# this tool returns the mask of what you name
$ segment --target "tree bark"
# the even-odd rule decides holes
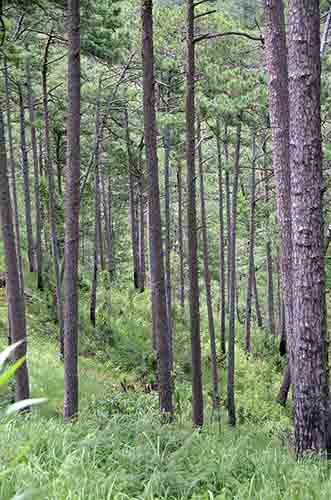
[[[269,108],[272,136],[272,147],[273,169],[275,174],[276,184],[277,218],[280,229],[280,262],[282,290],[282,301],[284,305],[284,325],[287,338],[291,338],[292,324],[292,238],[291,205],[290,170],[289,159],[289,106],[288,73],[286,38],[283,0],[264,0],[266,26],[265,31],[265,49],[268,77],[268,92]]]
[[[170,144],[171,139],[169,126],[166,126],[164,133],[164,142],[165,164],[164,174],[165,190],[165,262],[165,284],[166,290],[167,312],[168,324],[169,330],[170,352],[172,352],[172,307],[171,284],[171,242],[170,227],[171,223],[170,216]],[[171,358],[171,368],[173,363]]]
[[[183,313],[185,306],[185,288],[184,265],[184,252],[183,229],[183,216],[182,181],[182,177],[181,166],[179,163],[177,170],[177,179],[178,201],[178,230],[179,252],[179,293],[180,303]]]
[[[139,181],[138,180],[139,196],[139,287],[141,292],[143,292],[145,288],[146,271],[145,268],[145,210],[144,187],[144,175],[143,170],[141,165]]]
[[[22,255],[21,246],[21,236],[19,218],[18,200],[16,182],[16,167],[14,155],[12,132],[11,106],[10,103],[10,90],[8,70],[6,58],[4,58],[5,89],[6,99],[7,123],[7,127],[10,165],[11,183],[12,206],[13,210],[14,223],[16,246],[16,253],[18,261],[19,279],[21,293],[24,294],[24,276]]]
[[[192,363],[192,417],[194,426],[201,427],[203,424],[203,404],[202,381],[201,356],[200,325],[200,311],[198,261],[197,220],[196,207],[196,179],[195,156],[195,59],[194,36],[194,0],[187,0],[187,31],[186,40],[187,44],[186,63],[186,150],[187,172],[188,206],[187,210],[188,255],[189,278],[190,294],[190,315],[191,337]]]
[[[219,262],[220,284],[220,327],[221,351],[224,355],[226,352],[226,325],[225,294],[226,290],[225,277],[225,248],[224,225],[224,210],[223,205],[224,205],[223,182],[223,171],[221,147],[220,126],[219,118],[216,118],[216,141],[217,147],[218,169],[218,183],[219,205]]]
[[[42,245],[42,223],[41,216],[40,193],[39,168],[38,157],[37,141],[35,123],[35,99],[32,92],[31,75],[31,61],[30,63],[31,56],[29,52],[26,61],[26,70],[27,92],[30,122],[31,132],[31,141],[33,157],[34,175],[35,206],[36,220],[36,251],[37,273],[37,286],[39,290],[43,290],[44,286],[43,277],[43,268]]]
[[[255,303],[255,308],[257,323],[259,328],[263,328],[263,321],[260,304],[259,300],[257,283],[256,278],[256,271],[254,267],[253,278],[253,292]]]
[[[247,286],[246,305],[245,328],[245,349],[246,353],[251,353],[251,321],[252,301],[253,279],[255,268],[254,262],[255,242],[256,231],[255,210],[256,175],[256,128],[254,124],[252,131],[252,151],[251,174],[251,188],[250,211],[249,249],[248,268],[248,279]]]
[[[234,390],[235,358],[235,318],[236,296],[236,233],[237,211],[237,200],[240,166],[241,129],[241,121],[238,122],[237,129],[237,137],[233,178],[232,209],[231,225],[230,244],[230,280],[229,284],[230,290],[229,319],[228,362],[227,391],[227,401],[229,424],[235,427],[236,423],[236,416]]]
[[[171,358],[166,302],[162,241],[162,230],[160,204],[158,162],[157,153],[156,130],[155,95],[154,64],[153,29],[153,0],[141,0],[142,41],[144,112],[144,134],[147,166],[148,188],[149,216],[150,271],[152,294],[152,314],[154,319],[158,364],[159,399],[161,413],[171,417],[173,412],[172,399]]]
[[[206,300],[208,316],[208,324],[210,341],[211,361],[212,383],[212,390],[213,408],[215,409],[219,408],[220,403],[219,384],[218,375],[217,356],[215,330],[212,302],[211,284],[208,258],[209,260],[209,249],[207,227],[207,217],[205,199],[203,163],[201,137],[201,124],[198,118],[198,123],[197,138],[199,145],[198,147],[200,188],[200,203],[203,245],[203,255],[204,277],[206,292]]]
[[[31,199],[30,190],[29,167],[27,150],[26,139],[26,130],[25,117],[24,104],[23,91],[20,83],[18,85],[19,102],[20,130],[22,162],[23,181],[24,191],[24,195],[25,217],[28,252],[29,268],[30,272],[34,272],[35,268],[34,249],[32,221]]]
[[[64,353],[63,336],[64,329],[63,318],[63,309],[61,289],[60,264],[59,248],[55,215],[55,204],[54,195],[55,189],[53,165],[52,161],[50,140],[49,125],[48,91],[47,84],[47,75],[48,57],[49,49],[52,38],[50,36],[47,42],[44,55],[44,59],[42,73],[43,101],[44,121],[45,147],[46,165],[48,189],[48,210],[50,226],[52,247],[53,257],[54,271],[56,283],[56,297],[57,317],[60,333],[60,350],[62,357]]]
[[[272,248],[270,230],[270,211],[269,207],[270,199],[269,172],[266,171],[267,161],[267,144],[265,139],[263,146],[264,163],[265,175],[265,201],[267,206],[266,215],[267,227],[266,256],[267,278],[267,288],[268,292],[267,296],[268,308],[268,323],[269,331],[271,335],[275,335],[275,316],[274,312],[273,269]]]
[[[227,233],[227,291],[226,312],[229,313],[230,293],[230,253],[231,247],[230,243],[231,237],[231,205],[230,182],[229,162],[228,141],[228,126],[225,121],[224,138],[224,156],[226,165],[225,168],[225,180],[226,202],[226,211]]]
[[[69,106],[67,136],[68,140],[68,151],[65,172],[65,239],[64,258],[65,264],[64,287],[64,370],[65,374],[64,383],[64,418],[67,422],[77,415],[78,411],[78,282],[79,248],[80,176],[80,0],[69,0],[68,9],[69,30],[68,35],[69,43],[68,66],[68,90]]]
[[[11,341],[14,343],[19,341],[23,342],[15,349],[14,356],[14,360],[17,361],[26,355],[27,349],[26,322],[25,313],[24,294],[21,292],[15,242],[10,195],[7,167],[6,146],[4,130],[3,110],[5,102],[1,102],[0,111],[0,176],[1,180],[0,185],[0,216],[4,248],[7,277],[6,284],[10,322]],[[15,375],[16,382],[15,387],[15,397],[16,401],[20,401],[29,398],[29,381],[27,365],[25,360],[22,365],[16,370]]]
[[[326,367],[324,316],[324,241],[322,200],[323,186],[320,102],[320,2],[316,0],[289,0],[289,92],[290,114],[290,158],[292,209],[293,251],[293,332],[289,345],[291,374],[294,396],[294,416],[296,451],[298,456],[303,456],[307,450],[320,451],[325,450],[328,444],[329,392]]]

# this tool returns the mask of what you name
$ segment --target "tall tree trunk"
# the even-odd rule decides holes
[[[62,135],[61,132],[56,132],[56,143],[55,147],[56,153],[55,152],[56,164],[57,168],[56,168],[58,191],[59,194],[62,195],[62,174],[61,153],[61,139]]]
[[[96,132],[95,166],[94,185],[94,193],[95,197],[94,202],[95,218],[94,241],[94,260],[92,276],[90,311],[90,319],[93,326],[96,327],[96,299],[99,265],[102,261],[101,250],[102,246],[101,241],[102,237],[101,228],[100,189],[100,158],[101,150],[100,152],[102,138],[101,117],[100,103],[101,83],[100,80],[96,104],[96,122],[95,126]]]
[[[25,217],[28,252],[29,268],[30,272],[34,272],[35,268],[33,235],[32,222],[31,197],[30,192],[29,167],[26,140],[26,130],[25,117],[24,104],[23,91],[20,83],[18,84],[19,104],[20,127],[22,162],[24,193]]]
[[[220,328],[221,350],[224,355],[226,352],[226,326],[225,293],[226,289],[225,280],[225,248],[224,225],[224,205],[223,182],[223,171],[221,147],[220,126],[219,117],[216,120],[216,139],[217,147],[218,169],[218,183],[219,205],[219,262],[220,284]]]
[[[172,307],[171,284],[171,242],[170,227],[171,223],[170,216],[170,148],[170,129],[167,125],[164,132],[164,141],[165,163],[164,175],[165,189],[165,284],[166,290],[167,312],[168,324],[169,330],[170,352],[172,352]],[[172,366],[172,358],[171,360],[171,368]]]
[[[255,308],[257,323],[258,327],[261,328],[263,327],[263,321],[260,304],[259,300],[257,283],[256,276],[256,270],[254,267],[253,278],[253,282],[252,284],[253,288],[253,292],[255,303]]]
[[[16,177],[16,167],[14,155],[12,132],[11,106],[10,103],[10,91],[8,70],[6,58],[4,58],[5,89],[6,99],[7,123],[8,138],[11,181],[11,187],[12,203],[14,222],[16,246],[16,253],[18,261],[18,265],[20,289],[24,296],[24,276],[22,255],[21,246],[21,236],[19,218],[18,200],[17,196]]]
[[[184,259],[183,224],[183,215],[182,184],[182,177],[181,166],[179,163],[177,170],[177,180],[178,202],[178,229],[179,251],[179,285],[180,287],[179,291],[180,303],[183,311],[185,307],[185,288],[184,265]]]
[[[0,176],[1,180],[0,185],[0,216],[4,248],[7,277],[6,283],[10,321],[10,325],[11,339],[13,343],[23,341],[15,350],[14,356],[15,362],[26,355],[27,348],[26,341],[26,326],[24,296],[21,292],[15,242],[10,195],[7,167],[6,148],[4,129],[3,110],[5,102],[1,102],[0,111]],[[28,371],[26,361],[24,361],[22,365],[16,370],[15,399],[19,401],[29,398],[29,382]]]
[[[230,178],[229,166],[228,137],[228,126],[225,121],[224,138],[224,148],[225,170],[225,181],[226,203],[226,211],[227,233],[227,291],[226,312],[229,313],[230,295],[230,253],[231,247],[230,243],[231,237],[231,209]]]
[[[196,207],[196,179],[195,156],[195,59],[194,36],[194,0],[187,0],[187,31],[186,40],[187,44],[186,79],[186,150],[187,172],[188,206],[187,213],[188,256],[190,296],[190,314],[192,361],[192,417],[194,426],[203,426],[203,404],[202,381],[201,356],[200,325],[200,311],[198,261],[197,220]]]
[[[135,203],[136,199],[135,195],[134,174],[133,176],[134,160],[131,143],[127,108],[125,111],[125,117],[126,139],[128,155],[129,181],[129,218],[130,222],[131,234],[132,256],[133,262],[133,268],[134,288],[137,289],[139,288],[138,278],[139,274],[139,265],[138,252],[137,237],[136,239],[137,232],[136,228],[137,224],[136,217],[136,208]]]
[[[64,288],[64,369],[65,373],[64,384],[64,419],[68,421],[78,414],[78,276],[79,254],[79,221],[80,199],[80,0],[69,0],[68,7],[68,19],[69,23],[68,90],[69,106],[67,135],[68,139],[68,152],[65,173],[65,242],[64,257],[65,265]]]
[[[156,133],[155,92],[154,67],[153,26],[153,0],[142,0],[141,5],[142,35],[143,78],[144,110],[144,133],[148,179],[149,227],[150,268],[152,295],[152,314],[154,319],[158,364],[158,374],[160,409],[162,414],[172,415],[173,411],[172,401],[171,356],[167,315],[164,270],[162,246],[162,231],[159,190],[159,182]]]
[[[322,451],[328,447],[329,392],[326,367],[324,311],[324,241],[322,200],[323,186],[320,102],[320,0],[289,0],[289,92],[290,114],[290,158],[292,209],[293,251],[293,333],[289,342],[291,377],[294,395],[294,414],[296,453],[301,457],[307,450]]]
[[[209,260],[209,249],[207,227],[207,217],[205,199],[203,163],[201,137],[201,125],[199,119],[198,120],[197,140],[199,144],[198,149],[199,163],[200,193],[201,215],[203,246],[203,255],[204,277],[206,292],[206,300],[208,316],[208,323],[210,342],[211,358],[212,388],[213,408],[219,409],[220,401],[218,373],[215,329],[212,302],[211,284],[208,258]]]
[[[237,199],[239,178],[240,166],[241,129],[241,121],[238,122],[237,129],[237,138],[234,167],[233,178],[232,209],[230,244],[230,280],[229,284],[230,290],[229,319],[228,362],[227,391],[227,404],[228,408],[229,424],[233,426],[236,424],[236,416],[234,390],[235,358],[235,318],[236,296],[236,233],[237,211]]]
[[[277,216],[280,232],[280,242],[282,297],[284,305],[284,320],[286,335],[290,339],[292,328],[292,238],[291,205],[290,171],[289,158],[289,101],[287,56],[286,37],[284,17],[284,8],[282,0],[264,0],[265,12],[265,49],[268,77],[268,92],[269,108],[272,136],[272,150],[273,166],[276,182]]]
[[[264,163],[265,197],[265,201],[267,208],[266,218],[267,222],[267,233],[266,252],[267,282],[267,286],[268,294],[267,292],[268,312],[268,321],[269,331],[271,335],[275,335],[275,320],[274,307],[273,274],[273,267],[272,250],[270,230],[270,210],[269,206],[270,200],[269,174],[266,169],[267,163],[267,144],[265,139],[263,146]]]
[[[141,165],[139,181],[138,180],[139,196],[139,289],[143,292],[145,288],[145,273],[146,275],[145,266],[145,210],[144,187],[144,175],[143,170]]]
[[[29,112],[31,132],[31,141],[33,157],[34,175],[35,206],[36,220],[36,250],[37,272],[37,286],[39,290],[43,290],[44,286],[43,279],[43,272],[42,265],[43,267],[42,252],[42,223],[41,216],[40,193],[39,170],[38,156],[37,141],[35,123],[35,99],[32,92],[31,75],[31,56],[29,52],[26,61],[26,70],[27,92]]]
[[[106,193],[105,178],[105,174],[103,170],[101,173],[101,187],[102,201],[105,223],[105,229],[107,241],[107,245],[106,246],[107,250],[107,254],[108,270],[110,274],[110,278],[112,277],[113,267],[113,245],[112,236],[113,236],[111,223],[110,219],[112,207],[111,205],[112,201],[112,197],[111,184],[110,179],[109,182],[108,189]]]
[[[246,353],[251,353],[251,320],[252,300],[253,280],[254,270],[255,272],[254,265],[255,239],[256,233],[255,208],[256,177],[256,128],[254,124],[252,131],[252,151],[251,174],[251,188],[250,211],[249,249],[248,268],[248,279],[247,288],[246,305],[245,328],[245,349]]]
[[[43,98],[44,123],[46,167],[48,187],[48,210],[50,226],[52,247],[54,270],[56,285],[56,298],[57,316],[60,332],[60,350],[62,357],[64,353],[63,336],[64,327],[63,320],[63,309],[61,289],[60,263],[59,248],[55,215],[55,205],[54,194],[55,190],[53,164],[52,161],[50,140],[49,125],[48,93],[47,82],[47,75],[48,57],[49,49],[52,38],[50,36],[47,42],[45,50],[42,74]]]

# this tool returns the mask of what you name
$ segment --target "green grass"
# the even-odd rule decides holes
[[[159,417],[157,395],[143,393],[142,373],[153,374],[153,358],[150,354],[150,323],[148,295],[128,296],[113,292],[111,310],[103,300],[106,291],[100,290],[98,314],[99,328],[95,332],[89,327],[87,303],[83,296],[80,314],[81,333],[80,348],[80,416],[78,422],[65,425],[62,421],[63,381],[63,364],[59,358],[55,324],[50,321],[44,299],[37,293],[29,307],[29,364],[33,397],[46,397],[48,402],[34,410],[31,416],[22,416],[0,421],[0,499],[75,500],[133,499],[269,500],[330,499],[331,483],[330,468],[328,462],[312,458],[298,463],[292,455],[291,408],[282,408],[274,402],[281,378],[281,364],[274,344],[263,331],[255,333],[254,357],[247,359],[241,346],[241,332],[237,331],[236,380],[236,397],[238,424],[235,429],[228,427],[224,406],[218,420],[211,410],[210,377],[208,362],[208,338],[203,320],[203,337],[205,425],[201,432],[193,431],[191,425],[189,370],[187,365],[189,358],[188,329],[185,320],[176,313],[175,332],[177,345],[176,372],[177,419],[173,425],[162,425]],[[136,389],[126,393],[121,390],[120,380],[129,380]],[[223,359],[221,373],[222,401],[225,393],[225,371]]]

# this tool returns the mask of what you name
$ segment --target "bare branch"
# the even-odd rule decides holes
[[[200,18],[204,16],[210,15],[217,12],[216,8],[215,10],[208,11],[198,14],[194,16],[194,19],[196,19]]]
[[[227,36],[241,36],[249,39],[254,41],[258,41],[262,43],[263,47],[264,45],[264,38],[261,36],[257,37],[244,32],[241,32],[231,31],[229,32],[217,33],[213,32],[204,34],[199,36],[195,38],[194,43],[198,43],[205,40],[219,38]]]

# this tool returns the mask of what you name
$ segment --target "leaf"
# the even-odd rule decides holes
[[[22,340],[15,343],[9,346],[3,351],[0,354],[0,369],[1,369],[4,363],[9,357],[15,349],[25,341],[23,338]]]
[[[47,401],[47,399],[45,398],[38,398],[34,399],[28,399],[20,401],[9,406],[6,410],[4,414],[6,416],[8,416],[27,408],[31,406],[41,404]]]
[[[7,369],[4,373],[0,375],[0,386],[4,384],[13,376],[16,371],[24,362],[26,358],[25,356],[18,360]]]

